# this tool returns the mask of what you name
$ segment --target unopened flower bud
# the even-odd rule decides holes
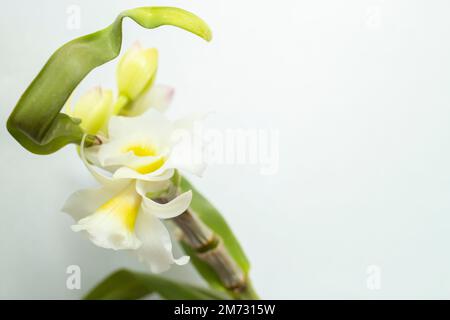
[[[95,87],[82,96],[72,109],[69,105],[67,112],[70,116],[81,120],[80,126],[86,133],[94,135],[98,133],[98,131],[106,127],[113,110],[113,94],[111,90],[105,90],[100,87]]]
[[[126,52],[119,62],[117,69],[117,77],[119,96],[124,96],[132,102],[134,100],[149,89],[153,82],[156,73],[158,61],[158,51],[154,48],[150,48],[146,49],[141,47],[139,44],[136,44]]]

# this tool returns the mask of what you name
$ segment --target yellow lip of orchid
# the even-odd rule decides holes
[[[135,192],[135,187],[132,183],[130,186],[121,192],[116,196],[108,201],[98,208],[94,214],[103,215],[113,215],[115,219],[119,219],[124,226],[130,231],[134,231],[134,227],[138,211],[142,200],[140,196]]]
[[[128,167],[135,170],[141,174],[147,174],[156,171],[164,165],[166,159],[164,155],[159,154],[158,148],[149,142],[138,141],[134,143],[129,144],[123,147],[123,153],[130,153],[139,158],[134,161],[128,164]]]
[[[131,152],[138,156],[142,157],[147,156],[155,156],[157,155],[157,151],[155,147],[152,144],[148,143],[136,143],[125,146],[122,151],[126,153]]]
[[[72,230],[77,231],[87,231],[92,242],[101,247],[117,250],[124,249],[136,249],[141,245],[141,241],[136,236],[134,232],[136,219],[141,205],[142,199],[140,195],[135,192],[135,183],[133,182],[125,188],[97,208],[94,213],[80,220],[76,225],[72,226]]]

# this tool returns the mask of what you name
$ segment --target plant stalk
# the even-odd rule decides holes
[[[259,298],[241,269],[234,261],[224,246],[221,238],[216,234],[197,217],[196,213],[193,210],[189,209],[182,214],[174,218],[173,221],[181,230],[183,234],[182,240],[186,244],[196,253],[197,257],[207,263],[215,272],[221,281],[224,287],[237,299],[244,299],[253,300]]]
[[[197,257],[209,265],[214,271],[228,292],[236,299],[255,300],[259,299],[250,282],[241,269],[234,261],[226,249],[220,236],[214,233],[206,224],[201,221],[193,210],[190,208],[180,215],[172,219],[172,220],[182,232],[182,240],[186,245],[190,247]],[[168,198],[159,198],[157,202],[165,203],[174,198],[176,193],[172,193]]]

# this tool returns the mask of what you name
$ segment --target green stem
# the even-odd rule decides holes
[[[128,105],[130,101],[129,98],[123,95],[119,95],[119,96],[113,108],[114,114],[117,115]]]

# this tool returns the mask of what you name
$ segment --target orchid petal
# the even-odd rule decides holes
[[[69,214],[77,221],[91,214],[105,202],[116,194],[130,183],[130,180],[118,180],[117,184],[111,184],[97,188],[82,189],[71,194],[63,206],[62,211]]]
[[[115,250],[128,249],[136,249],[142,244],[136,236],[134,232],[135,223],[142,199],[140,195],[135,192],[135,183],[129,183],[126,187],[113,194],[110,192],[102,194],[98,192],[85,192],[73,197],[68,206],[65,206],[66,212],[73,211],[80,213],[74,209],[77,203],[86,211],[89,215],[79,220],[76,224],[71,227],[74,232],[86,231],[91,241],[98,246]],[[117,184],[116,189],[123,184],[120,180]],[[98,199],[92,199],[97,196],[103,196]]]
[[[144,114],[147,110],[152,109],[157,110],[161,112],[165,112],[170,104],[173,98],[174,92],[174,88],[170,86],[164,85],[154,85],[150,90],[143,94],[139,97],[127,108],[122,110],[121,114],[131,117],[135,117]]]
[[[174,258],[172,251],[172,244],[168,230],[165,226],[159,219],[143,208],[138,215],[136,223],[136,234],[142,243],[136,252],[140,260],[148,265],[153,273],[158,273],[168,270],[172,264],[183,265],[189,262],[189,256],[183,256],[179,258]]]
[[[184,212],[189,208],[190,203],[192,199],[192,192],[188,191],[180,195],[171,201],[164,204],[158,203],[148,198],[147,197],[143,198],[143,207],[157,217],[161,219],[170,219],[178,216]]]
[[[154,193],[158,191],[163,190],[168,187],[162,183],[159,183],[159,186],[155,186],[155,183],[151,183],[147,182],[139,181],[136,185],[137,192],[143,197],[143,202],[142,204],[143,208],[152,214],[161,219],[168,219],[173,218],[181,214],[188,209],[192,199],[192,192],[188,191],[178,196],[174,199],[166,203],[159,203],[154,201],[146,196],[150,193]]]
[[[174,173],[174,169],[163,167],[153,172],[146,174],[141,174],[134,170],[127,167],[122,167],[117,170],[113,173],[113,178],[118,179],[134,179],[148,181],[160,181],[170,179]]]

